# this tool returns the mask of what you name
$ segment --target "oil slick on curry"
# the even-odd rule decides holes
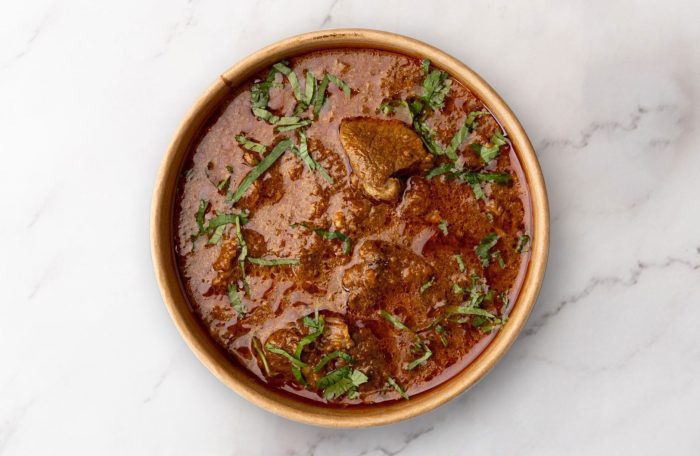
[[[176,248],[180,272],[194,312],[226,352],[269,386],[328,404],[375,403],[390,400],[405,400],[450,378],[473,360],[506,322],[510,304],[516,299],[529,259],[530,203],[520,164],[498,123],[472,93],[429,62],[383,51],[351,49],[315,52],[278,63],[231,93],[192,148],[178,187]]]

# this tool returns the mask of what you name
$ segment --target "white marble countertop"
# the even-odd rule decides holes
[[[700,95],[700,6],[695,2],[624,1],[555,2],[469,1],[320,1],[308,2],[181,0],[103,2],[35,0],[5,3],[0,20],[0,240],[0,284],[0,454],[332,455],[515,454],[699,454],[700,441],[700,139],[698,102]],[[289,422],[256,408],[223,386],[194,358],[169,319],[155,282],[149,251],[149,208],[156,171],[172,134],[187,109],[220,72],[244,56],[280,38],[309,30],[345,26],[385,29],[422,39],[460,58],[492,83],[520,117],[538,152],[548,186],[552,217],[550,262],[541,295],[526,330],[508,354],[484,381],[455,401],[427,415],[393,426],[362,430],[325,430]]]

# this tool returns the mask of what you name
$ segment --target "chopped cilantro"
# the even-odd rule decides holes
[[[273,84],[278,70],[271,68],[265,80],[252,85],[251,90],[251,105],[253,109],[258,108],[266,109],[269,101],[269,91]]]
[[[438,226],[440,230],[444,235],[448,235],[449,231],[448,230],[448,223],[447,221],[443,219],[438,225]]]
[[[518,237],[518,241],[515,250],[516,252],[521,253],[527,252],[529,249],[529,245],[530,237],[527,235],[522,235]]]
[[[284,357],[294,366],[298,368],[302,368],[307,367],[307,364],[296,358],[292,355],[281,348],[271,343],[267,343],[265,347],[267,351]]]
[[[454,257],[458,265],[458,268],[460,272],[465,272],[466,268],[462,258],[460,254],[455,254]]]
[[[232,307],[237,313],[239,317],[245,316],[246,312],[245,307],[241,300],[241,299],[238,293],[238,287],[235,282],[228,285],[228,298]]]
[[[484,163],[488,163],[497,158],[500,152],[500,147],[507,143],[504,137],[500,131],[493,134],[490,141],[491,145],[490,147],[478,144],[472,144],[471,146],[472,150],[476,152],[481,158]]]
[[[492,258],[496,259],[497,262],[500,268],[503,269],[505,268],[505,263],[500,251],[496,251],[491,254]]]
[[[410,329],[397,317],[384,310],[380,310],[380,315],[394,326],[394,328],[401,330],[406,330],[410,331]]]
[[[300,131],[299,134],[299,147],[294,148],[294,152],[307,166],[312,171],[318,171],[321,176],[331,185],[335,182],[334,181],[324,168],[310,156],[307,137],[305,133]]]
[[[481,260],[483,266],[486,267],[490,264],[490,249],[494,247],[498,241],[499,235],[494,232],[486,235],[481,241],[479,245],[475,247],[475,251],[477,255]]]
[[[287,62],[283,61],[275,64],[271,67],[286,76],[292,88],[294,96],[297,101],[302,101],[302,97],[299,82],[297,77],[294,71],[288,66],[287,67]]]
[[[444,328],[444,327],[438,324],[435,328],[435,330],[438,334],[441,342],[444,347],[447,347],[449,343],[449,335],[445,329]]]
[[[244,194],[253,182],[265,172],[268,168],[272,166],[277,159],[287,150],[291,148],[292,144],[291,140],[287,138],[279,142],[265,158],[252,170],[244,178],[235,192],[229,195],[227,199],[230,202],[235,204]]]
[[[347,255],[351,250],[351,240],[348,236],[341,232],[337,231],[330,231],[319,228],[312,227],[312,226],[306,223],[295,223],[290,226],[295,227],[301,226],[311,230],[326,240],[333,240],[338,239],[343,241],[343,253]]]
[[[251,263],[262,266],[268,266],[291,265],[298,265],[300,261],[299,259],[289,258],[276,258],[270,259],[249,257],[246,259]]]
[[[391,386],[392,386],[395,391],[402,397],[406,400],[409,400],[410,398],[408,394],[405,391],[392,377],[388,377],[387,379],[387,383]]]
[[[409,363],[405,368],[405,369],[410,371],[421,365],[425,364],[430,357],[431,357],[433,353],[425,343],[420,343],[425,352],[422,356]]]
[[[235,138],[238,143],[244,148],[258,153],[262,155],[266,152],[266,147],[263,145],[253,141],[248,138],[243,134],[238,134]]]
[[[331,372],[318,380],[316,384],[317,388],[322,389],[325,400],[331,400],[339,397],[347,393],[350,399],[356,397],[357,388],[368,381],[368,377],[363,373],[355,368],[354,370],[347,366],[344,366]]]
[[[260,359],[263,365],[266,376],[269,377],[271,376],[271,372],[268,361],[265,355],[260,342],[257,337],[252,337],[252,345],[256,353]]]
[[[198,235],[202,234],[205,230],[204,223],[204,219],[205,215],[208,205],[208,201],[203,199],[200,201],[198,209],[195,218],[199,230]]]
[[[334,359],[339,358],[343,359],[348,363],[352,363],[353,359],[350,355],[340,350],[336,350],[323,356],[314,368],[314,372],[320,372],[328,363]]]
[[[421,294],[423,293],[433,286],[435,282],[435,278],[433,277],[432,277],[420,287],[419,291]]]

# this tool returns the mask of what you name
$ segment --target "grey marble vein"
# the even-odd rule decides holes
[[[195,18],[196,6],[199,0],[188,0],[187,3],[184,17],[173,24],[168,28],[167,35],[161,50],[151,57],[151,60],[156,60],[165,55],[176,37],[183,33],[189,28],[196,24]]]
[[[538,152],[543,152],[552,148],[561,148],[584,149],[589,145],[591,138],[599,132],[620,130],[630,132],[638,129],[641,121],[644,117],[654,113],[661,113],[677,109],[676,105],[666,104],[661,104],[651,107],[639,106],[630,114],[628,122],[622,122],[615,120],[593,122],[580,132],[580,138],[576,140],[566,139],[543,139],[537,148]]]
[[[333,0],[333,1],[330,5],[324,18],[320,25],[320,27],[324,27],[328,25],[332,20],[332,13],[335,7],[336,7],[340,0]]]
[[[695,262],[686,259],[670,257],[660,263],[646,262],[638,261],[636,265],[629,271],[628,277],[615,276],[601,277],[595,277],[591,278],[583,289],[569,296],[558,302],[554,309],[546,312],[537,319],[527,326],[523,333],[524,337],[531,336],[535,334],[551,320],[563,311],[568,306],[580,302],[586,298],[599,288],[616,286],[631,287],[637,284],[644,273],[653,269],[663,269],[675,265],[682,265],[692,270],[696,270],[700,269],[700,262]],[[696,252],[700,253],[700,246]]]
[[[357,456],[365,456],[374,453],[378,452],[384,455],[389,456],[395,456],[401,453],[409,447],[411,443],[412,443],[421,437],[433,431],[435,428],[432,426],[427,428],[412,432],[407,434],[404,439],[403,445],[399,449],[395,450],[390,450],[382,446],[377,446],[368,450],[363,451],[357,454]]]

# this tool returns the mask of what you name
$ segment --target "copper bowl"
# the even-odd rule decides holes
[[[285,39],[252,54],[227,70],[208,88],[191,109],[178,128],[164,158],[157,177],[152,204],[151,225],[151,246],[155,272],[164,302],[181,335],[198,358],[218,379],[249,401],[273,413],[299,422],[328,427],[365,427],[393,423],[425,413],[449,401],[472,386],[489,372],[505,353],[522,329],[535,302],[544,276],[549,244],[549,216],[545,184],[535,152],[519,121],[498,94],[477,74],[458,60],[435,48],[417,40],[388,32],[360,29],[338,29],[312,32]],[[409,400],[363,406],[331,407],[309,402],[267,387],[226,356],[191,311],[179,281],[173,244],[174,235],[173,212],[177,178],[186,155],[202,126],[231,89],[273,63],[292,56],[323,49],[346,47],[379,49],[431,60],[432,64],[444,70],[471,90],[490,110],[506,130],[523,168],[530,193],[532,212],[532,234],[531,257],[526,276],[519,295],[511,311],[508,322],[480,355],[462,371],[444,383]]]

